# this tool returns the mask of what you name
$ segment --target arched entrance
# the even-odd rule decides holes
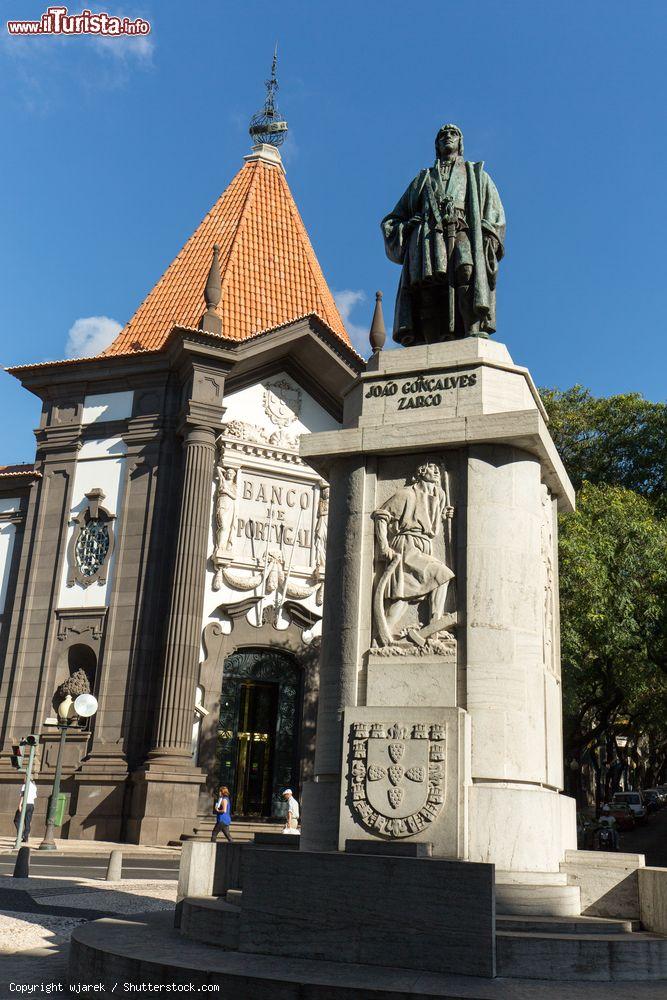
[[[247,649],[238,651],[227,658],[224,665],[221,703],[216,752],[220,783],[229,786],[232,796],[232,808],[237,815],[268,816],[282,814],[281,792],[286,787],[298,784],[298,759],[301,693],[301,670],[292,656],[279,650]]]

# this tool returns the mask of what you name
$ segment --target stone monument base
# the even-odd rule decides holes
[[[495,976],[495,910],[493,866],[387,854],[329,853],[298,853],[283,850],[257,849],[244,852],[242,881],[243,891],[239,930],[239,952],[402,968],[433,972],[449,972],[486,977]]]

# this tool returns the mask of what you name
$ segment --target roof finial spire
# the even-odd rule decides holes
[[[377,354],[383,349],[386,339],[386,333],[383,314],[382,303],[383,292],[377,290],[376,295],[376,300],[369,336],[369,338],[373,354]]]
[[[278,86],[276,74],[277,62],[277,41],[276,43],[272,61],[271,76],[265,83],[267,91],[264,108],[253,116],[250,123],[249,133],[255,144],[266,144],[278,147],[284,142],[288,129],[288,123],[282,119],[276,104],[276,93]]]
[[[215,311],[221,299],[222,285],[219,258],[219,247],[216,243],[213,248],[212,260],[204,290],[204,298],[207,307],[200,324],[201,329],[206,332],[218,335],[222,334],[222,321]]]

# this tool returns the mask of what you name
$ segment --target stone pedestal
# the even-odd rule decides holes
[[[420,972],[446,972],[490,978],[495,975],[495,918],[493,868],[489,865],[469,865],[434,858],[348,853],[307,854],[278,850],[255,850],[244,853],[242,863],[243,894],[239,922],[238,952],[255,954],[413,970]]]
[[[331,482],[330,515],[315,779],[304,791],[303,849],[339,849],[348,838],[432,840],[436,855],[493,863],[505,871],[556,871],[566,849],[576,846],[574,801],[563,796],[556,511],[573,509],[573,490],[547,430],[545,412],[527,369],[516,366],[502,343],[471,339],[376,354],[346,399],[343,430],[307,436],[301,443],[302,456]],[[362,738],[355,770],[354,725],[384,725],[386,745],[404,743],[403,755],[412,756],[414,727],[447,726],[445,808],[428,820],[429,833],[401,826],[408,798],[415,798],[419,764],[362,759]],[[446,603],[436,612],[442,627],[433,631],[435,610],[428,593],[411,600],[409,587],[428,577],[436,564],[450,569]],[[427,524],[420,524],[414,498],[429,491]],[[406,586],[389,564],[404,566],[395,551],[412,553],[401,572],[413,577]],[[377,520],[388,525],[390,553],[383,556]],[[431,462],[439,471],[430,487],[419,470]],[[439,795],[430,767],[424,800]],[[397,601],[407,594],[402,616],[396,619]],[[423,568],[421,553],[437,561]],[[381,806],[375,790],[382,785],[385,801]]]

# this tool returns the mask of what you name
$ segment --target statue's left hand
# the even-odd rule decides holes
[[[487,271],[490,279],[494,279],[498,271],[498,252],[500,247],[500,243],[494,235],[490,234],[485,234],[484,245],[485,258]]]
[[[452,506],[447,506],[445,509],[445,516],[448,520],[453,518],[454,511],[454,507]]]

